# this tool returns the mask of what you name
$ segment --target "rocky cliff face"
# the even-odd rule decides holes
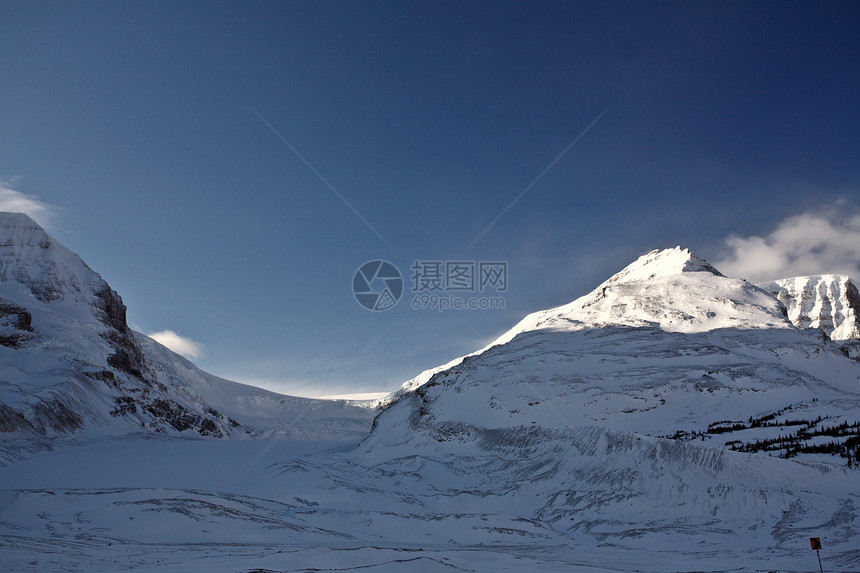
[[[849,276],[828,274],[782,279],[758,286],[770,293],[785,305],[789,319],[799,328],[816,328],[822,330],[832,340],[838,343],[851,358],[860,359],[860,292]]]
[[[860,295],[856,286],[848,276],[830,274],[798,277],[783,279],[759,285],[783,303],[787,309],[789,319],[799,328],[820,328],[833,340],[860,340]]]

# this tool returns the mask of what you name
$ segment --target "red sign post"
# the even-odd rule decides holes
[[[820,552],[822,545],[819,537],[810,538],[811,548],[815,550],[818,558],[820,571],[823,573],[823,569],[821,563],[819,550]]]

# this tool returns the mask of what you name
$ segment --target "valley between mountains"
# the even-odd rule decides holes
[[[860,296],[850,276],[791,277],[759,286],[725,275],[691,251],[679,248],[650,251],[585,295],[561,307],[532,313],[487,347],[417,376],[381,401],[317,400],[285,396],[214,377],[127,325],[123,300],[97,273],[24,214],[3,213],[0,222],[0,567],[15,571],[817,571],[809,537],[822,538],[824,570],[860,571]]]

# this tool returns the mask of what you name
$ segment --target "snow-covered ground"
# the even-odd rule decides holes
[[[344,458],[355,442],[298,441],[281,439],[244,441],[143,437],[101,440],[54,452],[42,452],[25,461],[2,469],[0,559],[5,571],[248,571],[351,570],[386,571],[515,570],[570,571],[570,560],[543,557],[543,550],[480,547],[443,540],[444,534],[457,537],[456,529],[468,523],[485,529],[488,519],[499,525],[516,525],[516,519],[475,515],[420,515],[416,497],[398,490],[388,491],[387,478],[374,472],[362,477]],[[605,568],[584,568],[576,570],[602,572]]]
[[[822,469],[779,459],[706,449],[686,442],[672,442],[586,428],[554,432],[524,429],[504,432],[483,431],[470,442],[400,450],[396,456],[380,456],[350,443],[170,438],[98,441],[54,452],[44,452],[2,469],[0,560],[7,571],[452,571],[812,571],[815,562],[806,537],[822,536],[827,570],[858,571],[856,520],[857,476],[834,468]]]

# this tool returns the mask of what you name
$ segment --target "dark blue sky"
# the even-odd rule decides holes
[[[12,2],[0,6],[0,176],[19,192],[38,197],[54,213],[48,229],[104,276],[125,299],[133,325],[146,332],[170,329],[205,345],[202,368],[234,379],[266,381],[298,393],[392,389],[417,372],[478,348],[529,312],[571,301],[647,250],[682,244],[709,258],[720,257],[727,235],[767,235],[785,218],[836,203],[854,209],[860,180],[860,4],[848,2]],[[416,260],[507,261],[509,277],[504,310],[434,312],[410,309],[409,266]],[[388,259],[406,275],[407,293],[395,309],[376,314],[359,307],[349,290],[354,272],[365,260]],[[471,248],[470,243],[603,111],[601,119]],[[383,241],[270,129],[277,131],[377,230]]]

